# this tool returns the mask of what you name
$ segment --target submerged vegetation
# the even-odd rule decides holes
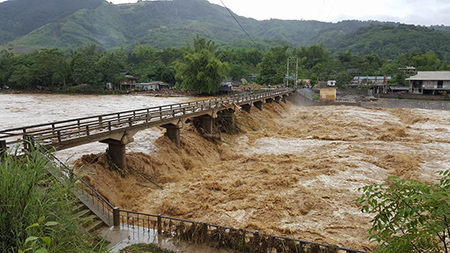
[[[120,253],[140,253],[144,252],[161,253],[175,253],[175,252],[170,250],[164,249],[162,249],[154,244],[149,244],[139,243],[141,244],[137,244],[129,246],[121,250]]]
[[[106,252],[103,241],[94,238],[90,235],[79,233],[77,226],[77,221],[72,211],[75,197],[71,192],[71,185],[62,184],[48,173],[47,168],[52,165],[47,159],[37,153],[33,153],[26,157],[18,158],[7,156],[0,164],[0,252],[7,252],[82,252]]]

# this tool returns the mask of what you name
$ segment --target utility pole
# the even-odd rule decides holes
[[[289,65],[290,57],[288,57],[287,62],[287,70],[285,80],[285,87],[288,87],[289,83],[289,78],[288,80],[289,76]]]
[[[299,85],[298,84],[298,56],[296,59],[296,67],[295,82],[295,86]]]

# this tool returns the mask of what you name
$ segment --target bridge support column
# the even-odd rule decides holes
[[[181,127],[176,125],[170,124],[165,125],[161,126],[167,129],[165,135],[176,144],[177,147],[180,147],[181,142],[180,139],[180,131]]]
[[[245,104],[241,106],[242,109],[248,113],[252,112],[251,111],[251,107],[253,107],[249,104]]]
[[[101,143],[105,143],[109,145],[108,146],[107,152],[112,161],[118,168],[123,169],[127,169],[126,158],[126,144],[127,144],[134,141],[133,135],[126,132],[124,133],[123,133],[122,137],[117,137],[117,139],[112,139],[112,138],[100,141]]]
[[[110,139],[102,141],[101,142],[109,144],[108,145],[108,147],[107,152],[112,161],[117,167],[121,169],[125,169],[127,168],[126,161],[126,144],[124,144],[120,141]]]
[[[208,115],[205,115],[198,117],[200,120],[202,126],[207,132],[211,134],[213,133],[214,119],[214,118]]]
[[[230,131],[234,131],[235,127],[235,118],[234,111],[232,110],[225,110],[218,113],[218,117],[217,119],[222,127],[223,131],[229,132]]]
[[[266,98],[266,103],[272,103],[273,102],[273,98],[268,98],[267,100]]]
[[[287,96],[285,95],[282,96],[282,101],[285,103],[287,103]]]
[[[253,103],[255,107],[259,109],[261,112],[263,108],[263,102],[261,101],[256,101]]]
[[[277,96],[276,98],[275,96],[275,102],[278,103],[279,103],[281,98],[279,97],[281,96]]]

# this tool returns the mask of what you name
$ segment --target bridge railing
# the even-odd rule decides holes
[[[362,251],[354,250],[341,247],[295,239],[288,237],[270,235],[262,233],[258,231],[252,231],[223,226],[164,216],[121,210],[117,210],[120,216],[120,227],[129,230],[134,230],[138,233],[146,233],[151,234],[151,232],[157,233],[158,236],[171,237],[185,241],[200,244],[206,244],[213,247],[222,248],[246,252],[324,252],[365,253]]]
[[[50,173],[56,178],[63,183],[70,181],[76,182],[77,186],[74,192],[77,198],[85,204],[95,213],[109,226],[113,226],[113,216],[114,208],[112,204],[93,188],[85,181],[74,173],[66,164],[61,161],[49,151],[43,147],[37,147],[43,149],[48,158],[53,164],[49,169]]]
[[[165,120],[175,119],[190,114],[211,110],[223,108],[223,104],[231,104],[240,105],[260,100],[268,97],[283,96],[293,91],[286,89],[265,92],[231,96],[227,96],[204,100],[181,103],[119,112],[86,117],[22,127],[3,130],[0,131],[0,140],[6,140],[6,146],[19,145],[31,135],[34,139],[40,141],[41,145],[49,147],[54,146],[58,146],[58,143],[71,140],[128,128],[134,126],[152,123],[156,124]]]

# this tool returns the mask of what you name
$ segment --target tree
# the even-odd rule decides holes
[[[76,52],[72,57],[70,65],[71,67],[72,79],[75,84],[99,84],[102,78],[102,75],[98,68],[97,62],[98,58],[97,56],[94,56]]]
[[[450,171],[439,172],[441,177],[438,183],[428,184],[416,180],[408,179],[401,179],[397,177],[388,178],[386,184],[379,184],[366,186],[362,188],[363,194],[357,201],[361,205],[364,212],[375,215],[372,221],[372,226],[369,230],[370,235],[369,238],[380,243],[374,252],[449,252],[450,246],[448,242],[450,234]]]
[[[33,63],[30,67],[30,76],[32,84],[37,85],[50,88],[65,84],[69,73],[69,67],[63,56],[63,55],[59,49],[43,49],[38,51],[33,54]]]
[[[273,84],[282,83],[283,79],[282,72],[280,73],[278,70],[278,66],[279,66],[276,61],[276,57],[272,51],[267,51],[263,57],[262,61],[259,66],[258,65],[260,71],[258,76],[257,81],[262,84]]]
[[[180,86],[183,90],[187,90],[202,94],[217,93],[220,89],[220,85],[226,76],[227,65],[221,62],[214,54],[217,47],[214,42],[206,40],[197,36],[193,44],[193,49],[189,47],[189,52],[183,59],[183,61],[177,62],[175,68],[177,72],[176,76],[181,82]]]

